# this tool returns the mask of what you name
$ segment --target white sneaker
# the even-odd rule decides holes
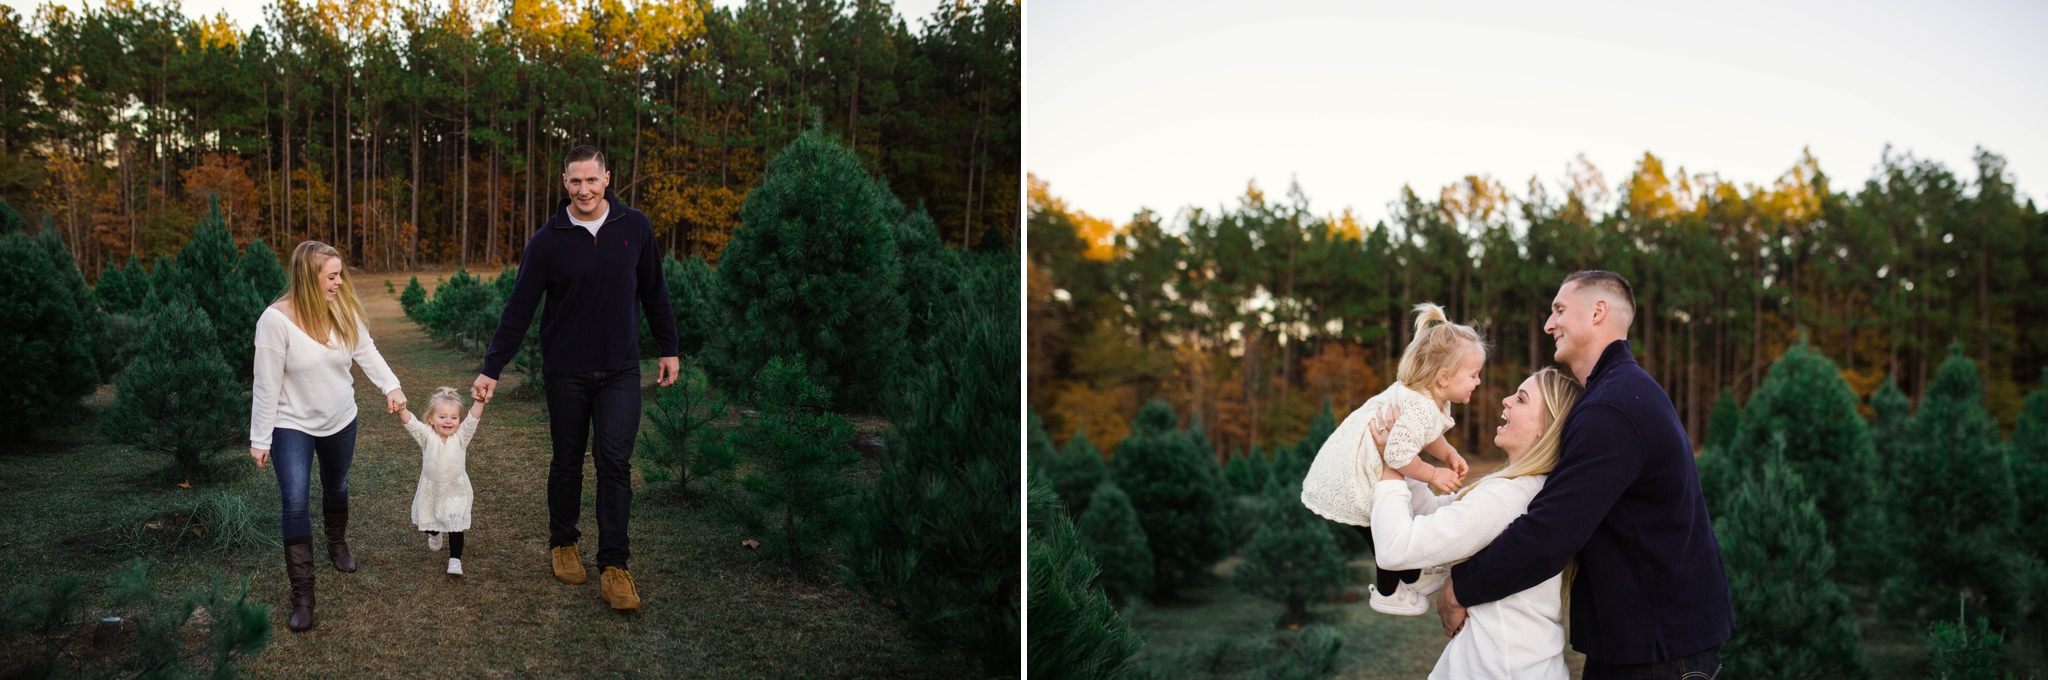
[[[443,536],[439,533],[434,533],[428,535],[427,544],[430,550],[438,551],[442,548],[443,542]]]
[[[1443,583],[1447,580],[1450,568],[1444,565],[1421,570],[1418,580],[1411,585],[1418,593],[1425,596],[1433,594],[1442,588]]]
[[[464,574],[460,558],[450,558],[446,574],[460,576]]]
[[[1393,595],[1382,595],[1376,586],[1369,586],[1371,609],[1386,614],[1401,616],[1419,616],[1427,611],[1428,603],[1424,596],[1414,588],[1414,584],[1400,583]]]

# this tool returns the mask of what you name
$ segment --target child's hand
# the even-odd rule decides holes
[[[1456,474],[1459,480],[1463,480],[1467,475],[1469,471],[1469,466],[1465,460],[1454,450],[1449,450],[1445,461]]]
[[[1435,472],[1429,485],[1446,493],[1455,493],[1461,486],[1462,475],[1448,468],[1435,468]]]

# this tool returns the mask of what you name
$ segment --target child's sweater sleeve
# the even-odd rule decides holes
[[[480,423],[480,420],[472,416],[466,416],[459,426],[457,431],[454,436],[459,440],[465,450],[475,434]]]
[[[1379,481],[1374,488],[1374,547],[1377,564],[1388,569],[1426,568],[1465,560],[1486,546],[1515,519],[1523,514],[1533,493],[1513,480],[1489,481],[1469,491],[1462,500],[1442,506],[1430,515],[1411,515],[1411,489],[1407,480]]]
[[[1423,447],[1443,434],[1437,427],[1440,412],[1434,410],[1427,398],[1402,398],[1399,404],[1401,412],[1391,427],[1383,455],[1387,467],[1400,468],[1412,463]]]
[[[433,435],[429,426],[425,425],[419,418],[414,418],[404,422],[404,427],[416,442],[424,448],[429,443],[430,439]]]

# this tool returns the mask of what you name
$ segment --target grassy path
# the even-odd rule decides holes
[[[419,467],[418,449],[358,370],[359,439],[351,474],[353,574],[336,573],[327,564],[316,510],[317,628],[304,634],[285,631],[287,591],[280,552],[169,553],[154,574],[175,584],[220,571],[252,577],[253,598],[273,607],[274,644],[243,669],[254,677],[611,677],[938,678],[964,675],[956,660],[921,656],[890,613],[855,596],[825,575],[795,575],[768,568],[739,545],[742,538],[661,489],[643,489],[636,470],[631,569],[644,603],[637,613],[616,613],[599,599],[596,574],[583,586],[562,585],[548,567],[545,479],[549,457],[548,428],[537,403],[501,397],[490,406],[469,453],[468,470],[476,490],[473,528],[467,533],[463,578],[444,575],[446,552],[430,552],[408,518]],[[155,476],[163,461],[101,443],[81,424],[51,443],[0,461],[0,576],[10,581],[44,578],[54,570],[76,571],[97,591],[107,573],[134,555],[104,546],[149,512],[191,493]],[[430,342],[403,314],[383,281],[404,285],[408,274],[358,278],[375,340],[417,411],[437,386],[467,387],[478,362]],[[278,502],[273,476],[251,473],[209,486],[244,494],[259,513],[258,526],[275,533]],[[593,470],[586,463],[582,551],[587,569],[596,550]],[[100,592],[93,615],[106,606]],[[651,389],[651,362],[643,374]]]

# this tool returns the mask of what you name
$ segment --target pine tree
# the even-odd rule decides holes
[[[1309,620],[1308,603],[1334,596],[1341,592],[1348,579],[1345,557],[1323,519],[1301,504],[1299,484],[1283,487],[1270,483],[1263,494],[1267,500],[1266,519],[1245,549],[1245,558],[1233,575],[1234,586],[1248,593],[1281,602],[1288,607],[1281,623],[1300,623]]]
[[[696,357],[701,351],[706,341],[718,331],[715,301],[716,273],[698,256],[679,261],[671,257],[663,261],[663,269],[671,301],[672,310],[676,317],[676,328],[680,354]]]
[[[1941,680],[2009,680],[2015,676],[2000,671],[2000,660],[2004,641],[2002,635],[1993,631],[1988,618],[1978,617],[1974,630],[1965,624],[1964,613],[1960,605],[1956,622],[1938,620],[1931,625],[1925,639],[1930,668],[1929,677]]]
[[[1055,492],[1065,505],[1069,513],[1076,517],[1084,516],[1095,490],[1108,476],[1108,469],[1099,450],[1087,437],[1084,428],[1075,432],[1063,450],[1052,459],[1047,467],[1047,473],[1052,481]]]
[[[704,447],[703,440],[711,424],[724,417],[726,410],[725,400],[711,391],[708,380],[694,362],[685,362],[676,381],[666,388],[660,388],[659,397],[654,407],[646,412],[650,427],[641,433],[636,451],[642,463],[643,479],[650,484],[673,480],[677,491],[686,495],[691,491],[690,482],[727,472],[737,462],[729,458],[710,454],[729,451],[721,447]]]
[[[747,193],[741,213],[742,224],[721,254],[716,291],[723,340],[711,343],[707,365],[716,384],[729,391],[741,386],[773,356],[802,356],[822,386],[838,396],[840,408],[871,407],[870,395],[883,394],[906,354],[904,330],[909,315],[901,290],[902,267],[884,195],[862,167],[857,156],[814,129],[803,134],[776,156],[758,185]]]
[[[879,480],[860,501],[845,561],[846,584],[895,612],[909,624],[914,637],[930,647],[955,651],[980,662],[985,676],[1007,676],[1017,669],[1022,586],[1015,566],[1020,558],[1019,471],[1016,455],[1021,366],[1018,267],[1014,258],[976,274],[964,303],[944,311],[935,334],[950,351],[898,381],[883,401],[892,424]]]
[[[143,307],[149,292],[149,278],[147,272],[143,271],[136,257],[132,253],[125,265],[108,267],[104,269],[94,287],[94,293],[100,308],[108,314],[144,314]]]
[[[1051,489],[1049,481],[1035,477],[1030,484],[1027,560],[1029,572],[1029,676],[1081,680],[1114,680],[1130,677],[1126,662],[1142,648],[1145,642],[1118,614],[1114,604],[1096,584],[1098,569]]]
[[[1878,458],[1878,487],[1882,497],[1888,498],[1895,493],[1892,480],[1908,449],[1914,435],[1912,424],[1911,403],[1892,377],[1888,376],[1870,399],[1873,412],[1871,427],[1873,446]]]
[[[161,311],[152,322],[141,353],[129,367],[117,387],[115,399],[100,420],[101,433],[110,440],[150,452],[171,455],[174,473],[184,477],[203,472],[207,455],[238,443],[245,434],[247,393],[234,378],[214,343],[218,337],[204,311],[180,298]]]
[[[1254,446],[1249,453],[1234,453],[1222,472],[1230,490],[1234,495],[1255,495],[1261,493],[1271,476],[1268,463],[1258,447]]]
[[[267,304],[282,296],[288,284],[288,277],[276,253],[261,239],[255,239],[243,252],[238,269],[246,278],[259,299]]]
[[[725,516],[764,538],[764,552],[790,566],[804,562],[834,541],[846,525],[849,498],[855,489],[845,475],[861,458],[849,445],[854,431],[848,420],[823,410],[830,404],[830,393],[810,379],[802,361],[775,358],[762,367],[747,395],[747,401],[759,414],[710,445],[725,448],[707,455],[728,456],[741,463],[739,478],[718,488]]]
[[[2048,523],[2037,519],[2048,516],[2048,367],[2042,371],[2042,386],[2027,396],[2015,427],[2009,448],[2018,504],[2017,516],[2029,519],[2020,523],[2021,544],[2033,547],[2035,556],[2048,559]],[[2048,592],[2041,592],[2036,597],[2048,596]]]
[[[1707,440],[1704,448],[1718,451],[1724,450],[1733,442],[1742,425],[1741,413],[1731,388],[1724,388],[1715,402],[1709,418]]]
[[[1170,404],[1157,398],[1143,407],[1132,425],[1133,433],[1119,444],[1113,462],[1113,480],[1129,495],[1154,554],[1154,595],[1169,596],[1218,559],[1228,548],[1227,534],[1222,521],[1222,493],[1215,463],[1188,431],[1175,429],[1179,421]]]
[[[73,406],[98,383],[99,371],[94,351],[103,338],[98,310],[89,297],[81,304],[69,281],[78,275],[69,255],[58,241],[54,255],[50,243],[57,238],[56,230],[47,228],[37,237],[18,230],[0,236],[0,368],[0,428],[0,441],[25,438],[55,415]]]
[[[410,277],[408,286],[401,292],[400,299],[401,308],[407,317],[416,322],[421,322],[426,300],[426,293],[417,276]]]
[[[1885,585],[1881,597],[1891,614],[1919,618],[1957,594],[1966,594],[1970,604],[1991,614],[1994,620],[2009,620],[2029,598],[2028,567],[2017,544],[2017,499],[2007,456],[1995,422],[1985,410],[1979,372],[1956,343],[1927,389],[1912,421],[1912,437],[1891,474],[1888,512],[1893,521],[1891,536],[1905,564]]]
[[[1079,521],[1082,542],[1102,571],[1099,581],[1112,601],[1123,601],[1150,591],[1153,574],[1153,556],[1142,528],[1127,495],[1111,481],[1105,480],[1095,489],[1087,511]]]
[[[935,223],[924,209],[906,210],[884,183],[878,187],[895,225],[895,239],[902,268],[901,291],[906,305],[908,322],[905,332],[905,342],[910,349],[912,362],[922,365],[946,349],[933,344],[937,315],[958,304],[965,265],[961,256],[940,240]]]
[[[174,297],[189,300],[206,313],[216,334],[215,343],[232,374],[245,383],[253,377],[254,335],[256,322],[268,302],[260,297],[246,276],[236,270],[242,259],[215,200],[209,211],[197,224],[192,242],[187,243],[169,267],[160,266],[154,274],[153,287],[158,295],[158,304],[168,304]]]
[[[0,199],[0,236],[5,236],[6,234],[24,231],[26,227],[26,223],[22,215],[4,199]]]
[[[1034,474],[1044,471],[1056,454],[1049,435],[1044,429],[1042,421],[1035,410],[1027,409],[1027,468]]]
[[[1727,510],[1714,524],[1728,574],[1736,623],[1734,636],[1721,647],[1729,677],[1864,678],[1866,669],[1849,599],[1840,586],[1826,578],[1835,560],[1824,520],[1794,467],[1773,444],[1764,460],[1748,468],[1727,504]]]

